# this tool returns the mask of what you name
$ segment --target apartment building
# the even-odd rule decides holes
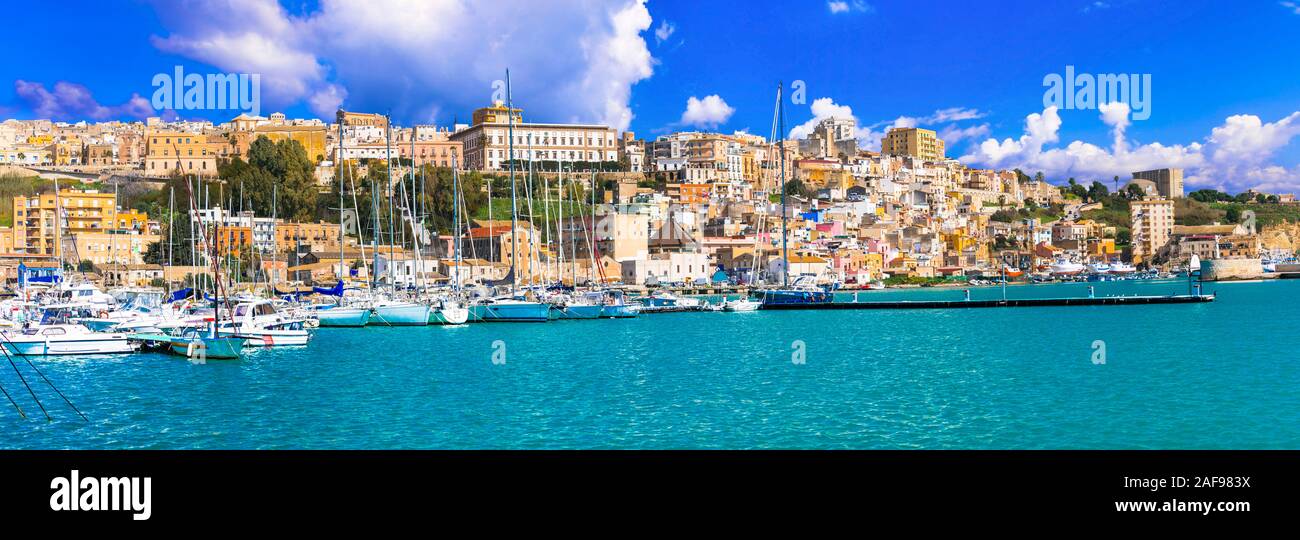
[[[508,165],[512,141],[514,159],[522,161],[591,162],[618,162],[618,134],[616,129],[604,125],[528,123],[523,122],[522,109],[505,107],[499,100],[491,106],[476,110],[473,114],[473,125],[450,134],[450,140],[462,143],[466,169],[477,170],[502,170]],[[513,117],[513,129],[509,126]],[[509,139],[512,131],[514,140]]]
[[[943,140],[939,138],[936,132],[926,129],[912,127],[910,128],[891,128],[882,140],[881,153],[886,155],[905,156],[912,156],[931,161],[940,161],[945,159],[945,145]]]
[[[95,191],[60,190],[57,199],[54,193],[13,197],[13,242],[15,251],[31,254],[64,256],[64,248],[60,239],[74,238],[78,235],[100,233],[129,234],[149,231],[147,214],[133,210],[120,210],[116,207],[114,194]],[[62,219],[56,222],[56,208],[61,209]]]
[[[173,170],[186,175],[217,176],[217,159],[230,153],[229,141],[221,135],[206,135],[197,133],[163,130],[148,130],[145,136],[145,148],[144,171],[147,176],[169,176]]]

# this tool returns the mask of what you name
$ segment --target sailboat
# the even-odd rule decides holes
[[[439,304],[436,309],[431,310],[429,323],[440,325],[458,325],[465,324],[470,319],[470,310],[460,301],[462,269],[460,265],[462,260],[461,251],[460,210],[460,190],[457,157],[453,152],[452,159],[453,189],[453,228],[456,232],[453,249],[454,253],[455,274],[452,286],[452,294],[443,295],[439,300]]]
[[[514,128],[514,118],[511,92],[509,71],[506,70],[506,82],[508,129],[508,157],[511,188],[512,229],[510,234],[511,238],[511,268],[509,272],[511,287],[509,295],[487,299],[475,307],[475,317],[485,322],[545,322],[549,320],[550,305],[535,299],[532,294],[521,294],[518,287],[517,262],[519,250],[518,239],[518,227],[517,184],[515,176]]]
[[[426,326],[430,318],[430,306],[422,303],[408,301],[397,298],[396,283],[395,261],[390,248],[390,254],[388,267],[390,278],[390,297],[375,296],[373,303],[373,314],[369,322],[370,325],[386,326]],[[386,129],[386,158],[388,174],[388,191],[390,214],[389,221],[391,234],[390,245],[396,242],[395,227],[392,220],[392,200],[394,193],[392,175],[391,148],[391,120]],[[374,242],[376,263],[374,268],[378,269],[378,239],[380,228],[378,217],[377,198],[372,197],[375,201],[375,219],[376,231]],[[374,284],[371,291],[375,291]]]
[[[782,215],[782,288],[761,291],[762,305],[812,304],[830,303],[833,299],[833,293],[816,285],[811,279],[798,278],[792,286],[789,279],[788,234],[788,215],[785,172],[785,156],[783,106],[783,86],[779,83],[777,95],[777,109],[778,137],[780,169],[780,182],[778,187],[781,193]]]
[[[340,274],[336,294],[332,291],[326,293],[337,297],[337,301],[334,306],[316,311],[316,317],[321,327],[363,327],[368,323],[371,316],[371,309],[367,306],[348,306],[343,303],[344,284],[342,275],[346,266],[344,255],[345,236],[342,216],[344,211],[344,176],[346,172],[343,149],[344,139],[343,131],[344,111],[340,108],[337,113],[338,134],[337,157],[335,165],[339,182],[339,208],[340,216],[339,239],[339,262]]]

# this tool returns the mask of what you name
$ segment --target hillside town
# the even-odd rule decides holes
[[[782,275],[804,276],[834,286],[966,284],[973,279],[1050,279],[1100,273],[1178,271],[1193,259],[1249,261],[1230,270],[1246,277],[1295,254],[1294,235],[1269,235],[1265,226],[1286,227],[1297,204],[1292,194],[1185,192],[1181,168],[1135,171],[1127,178],[1048,180],[1039,172],[977,169],[949,156],[937,132],[920,127],[890,128],[877,150],[859,147],[852,118],[826,118],[806,138],[775,141],[751,133],[674,132],[647,139],[603,125],[533,122],[519,109],[497,102],[474,111],[469,124],[397,126],[380,114],[341,111],[334,121],[241,115],[219,124],[204,121],[76,122],[9,120],[0,123],[0,171],[7,186],[0,219],[0,276],[12,285],[19,264],[30,270],[68,268],[90,273],[112,286],[182,285],[205,268],[193,253],[194,224],[208,225],[235,281],[320,285],[377,274],[400,284],[500,280],[512,269],[528,283],[616,283],[631,286],[743,285],[772,282]],[[453,222],[436,186],[451,171],[474,178],[467,219]],[[406,197],[424,234],[378,221],[394,219],[379,203],[355,204],[358,192],[368,201]],[[301,175],[258,166],[259,143],[268,153],[287,148],[304,163]],[[527,214],[513,222],[502,211],[514,187],[527,192]],[[1265,221],[1250,207],[1282,208]],[[246,191],[263,171],[266,179],[251,195]],[[464,258],[452,256],[460,240]]]

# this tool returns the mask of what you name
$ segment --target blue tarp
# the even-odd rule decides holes
[[[185,299],[190,297],[193,293],[193,288],[186,288],[172,292],[171,296],[169,297],[168,302],[173,302]]]
[[[334,287],[329,288],[313,287],[313,291],[317,294],[332,296],[343,296],[344,284],[341,279]]]

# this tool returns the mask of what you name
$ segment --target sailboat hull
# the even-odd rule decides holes
[[[638,316],[639,312],[636,306],[626,305],[609,305],[602,306],[601,317],[606,318],[633,318]]]
[[[822,291],[796,290],[769,290],[763,292],[762,301],[762,305],[807,304],[831,303],[833,296],[830,292]]]
[[[332,309],[321,310],[317,312],[317,318],[321,327],[363,327],[370,321],[371,314],[369,309],[361,308],[330,308]]]
[[[603,311],[602,306],[596,305],[570,305],[564,307],[552,306],[549,313],[551,319],[596,319],[601,317]]]
[[[369,320],[369,325],[380,326],[427,326],[429,322],[431,307],[421,304],[398,304],[385,306],[376,306]]]
[[[175,340],[170,343],[170,348],[173,353],[193,359],[239,359],[245,343],[243,338],[197,338],[192,340]]]
[[[449,307],[429,311],[430,315],[429,324],[436,325],[456,325],[465,324],[470,319],[470,309],[461,307]]]
[[[521,302],[519,303],[510,303],[488,304],[475,306],[472,310],[472,317],[481,322],[545,322],[549,320],[549,304],[533,302]]]

